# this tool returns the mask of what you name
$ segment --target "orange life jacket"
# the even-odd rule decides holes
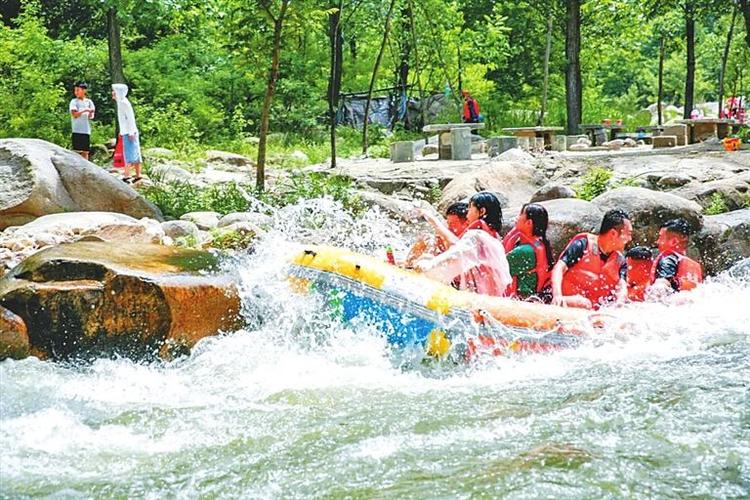
[[[702,268],[699,263],[683,254],[673,250],[660,253],[654,261],[651,271],[650,282],[652,285],[656,279],[656,270],[662,259],[670,255],[676,255],[678,258],[678,267],[676,272],[675,279],[679,291],[686,291],[694,289],[703,281]]]
[[[469,224],[461,235],[461,236],[470,230],[475,230],[479,229],[483,230],[495,238],[499,238],[498,232],[487,224],[483,219],[478,219],[473,222]]]
[[[627,258],[627,265],[628,267],[627,274],[628,296],[631,301],[643,301],[646,288],[651,284],[652,264],[652,259],[637,259]]]
[[[600,257],[601,253],[598,246],[598,236],[590,233],[582,233],[572,238],[571,243],[582,236],[587,238],[587,246],[582,258],[564,274],[562,284],[562,295],[580,295],[590,300],[595,309],[599,307],[601,300],[610,296],[615,290],[620,280],[620,269],[624,261],[624,256],[619,252],[612,252],[605,263]]]
[[[537,281],[536,292],[539,293],[548,285],[551,275],[549,268],[549,264],[545,245],[541,237],[535,236],[530,238],[516,229],[512,229],[503,239],[503,245],[507,253],[513,250],[516,246],[525,244],[529,245],[533,248],[535,256],[535,268],[526,272],[530,274],[537,274]],[[517,276],[513,276],[513,281],[506,292],[506,296],[517,296],[518,280]]]

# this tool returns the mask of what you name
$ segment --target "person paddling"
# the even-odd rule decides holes
[[[424,273],[434,279],[448,283],[457,279],[460,289],[496,296],[503,296],[512,279],[508,270],[508,264],[502,244],[499,238],[499,233],[502,227],[502,212],[500,203],[496,196],[489,192],[479,192],[470,199],[467,220],[469,224],[459,239],[432,217],[427,221],[436,226],[436,231],[446,237],[450,246],[445,252],[433,258],[423,258],[415,263],[415,269]]]
[[[142,161],[139,140],[139,134],[132,105],[127,98],[128,88],[126,84],[112,84],[113,91],[112,95],[117,105],[117,115],[119,127],[119,138],[122,142],[124,159],[124,175],[123,180],[126,182],[136,182],[141,180],[141,167]],[[130,168],[135,168],[135,177],[130,178]]]
[[[684,218],[670,220],[663,224],[660,230],[657,245],[659,253],[654,262],[651,273],[651,286],[648,291],[648,295],[662,295],[666,293],[686,291],[696,288],[703,280],[703,274],[701,264],[686,255],[690,232],[690,225]]]
[[[438,233],[433,236],[422,236],[412,245],[404,264],[405,268],[413,268],[415,262],[424,255],[438,255],[446,250],[451,245],[444,236]],[[468,204],[464,202],[456,202],[449,206],[446,212],[445,224],[437,224],[441,229],[446,228],[452,236],[459,237],[462,235],[468,225],[467,216],[468,208]],[[427,219],[435,217],[430,213],[420,209],[419,214]]]
[[[620,302],[625,300],[627,293],[626,277],[627,273],[627,264],[623,253],[625,245],[632,240],[632,224],[627,213],[622,210],[616,209],[607,212],[603,218],[599,234],[583,233],[577,235],[569,242],[552,271],[552,305],[599,309],[602,303],[614,301]]]
[[[522,208],[514,228],[503,238],[503,245],[506,252],[510,271],[513,281],[506,294],[509,296],[524,299],[535,297],[547,302],[552,298],[549,292],[550,282],[550,272],[553,262],[551,246],[546,235],[548,224],[548,213],[542,205],[536,204],[526,204]]]

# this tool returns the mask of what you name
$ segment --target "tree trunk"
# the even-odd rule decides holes
[[[581,16],[581,0],[567,0],[566,5],[566,56],[567,60],[566,75],[566,90],[567,134],[573,135],[578,133],[582,117],[582,87],[580,61],[580,52],[581,38],[580,34]]]
[[[119,21],[117,15],[117,11],[114,7],[107,10],[108,32],[108,49],[110,76],[112,83],[125,83],[121,49],[121,33]]]
[[[660,127],[663,123],[663,111],[662,107],[663,97],[663,74],[665,54],[665,39],[663,35],[660,40],[659,53],[658,78],[657,101],[657,123]]]
[[[544,126],[544,120],[547,104],[549,81],[549,66],[553,27],[553,19],[552,12],[549,13],[548,20],[544,61],[544,67],[543,88],[540,113],[537,124],[539,126]]]
[[[724,86],[725,80],[726,70],[733,34],[734,27],[737,15],[737,9],[733,9],[730,25],[721,63],[719,78],[718,103],[719,103],[719,118],[723,117]]]
[[[745,38],[749,49],[750,47],[750,0],[739,0],[740,5],[743,15],[745,22]]]
[[[343,42],[343,37],[341,23],[341,16],[343,8],[343,0],[339,0],[335,7],[336,11],[329,14],[330,65],[328,92],[329,116],[330,136],[331,158],[331,167],[336,169],[336,159],[337,155],[336,144],[336,122],[339,105],[339,98],[342,76]]]
[[[686,47],[686,64],[687,66],[685,88],[684,111],[683,115],[685,119],[689,119],[694,105],[695,60],[695,23],[693,9],[692,0],[687,0],[685,7]]]
[[[261,126],[259,135],[258,156],[256,170],[256,189],[260,192],[264,191],[265,183],[265,167],[267,143],[267,138],[269,127],[270,111],[272,100],[275,90],[279,72],[282,29],[288,6],[291,0],[282,0],[280,11],[277,18],[273,19],[274,23],[274,30],[272,56],[272,64],[270,69],[266,91],[262,107],[261,122]]]
[[[416,13],[413,6],[413,0],[408,0],[409,8],[412,14],[410,18],[410,29],[414,54],[414,61],[417,85],[418,87],[420,102],[420,112],[421,120],[420,129],[426,125],[426,112],[425,108],[426,104],[424,94],[424,90],[421,79],[421,73],[415,23],[414,17]]]
[[[400,50],[399,57],[400,61],[397,70],[397,82],[396,86],[399,94],[396,103],[396,109],[391,123],[392,129],[398,121],[398,113],[401,108],[402,99],[406,99],[408,88],[408,81],[410,69],[410,58],[412,47],[412,40],[409,34],[410,19],[412,18],[412,12],[408,4],[404,4],[401,8],[400,14],[401,16],[401,30],[403,37],[399,45]],[[404,117],[404,124],[408,129],[408,112]]]
[[[368,136],[369,114],[373,92],[377,77],[377,75],[385,50],[390,32],[391,19],[396,0],[391,0],[386,16],[383,36],[379,51],[374,65],[368,90],[367,98],[365,107],[363,129],[363,154],[367,155],[368,147]]]

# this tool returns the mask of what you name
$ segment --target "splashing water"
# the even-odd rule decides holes
[[[0,362],[0,496],[57,495],[68,497],[185,496],[308,497],[312,496],[461,497],[473,495],[523,498],[549,496],[561,497],[748,496],[750,487],[750,273],[725,274],[696,292],[695,302],[685,305],[641,304],[610,311],[623,326],[600,334],[575,350],[487,360],[471,366],[426,366],[404,371],[380,334],[372,325],[342,325],[330,319],[316,298],[291,295],[283,278],[283,265],[297,243],[327,243],[378,256],[387,243],[402,252],[408,244],[399,227],[375,211],[353,220],[330,200],[306,201],[275,213],[275,229],[252,254],[227,262],[241,277],[248,328],[200,342],[190,356],[170,363],[138,364],[122,359],[102,359],[84,367],[29,360]]]

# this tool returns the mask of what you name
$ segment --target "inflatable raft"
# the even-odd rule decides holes
[[[582,337],[594,328],[588,311],[476,294],[458,290],[411,271],[401,269],[372,257],[333,247],[309,246],[295,256],[289,266],[288,274],[295,291],[322,294],[332,312],[345,322],[365,320],[378,326],[392,345],[401,347],[416,346],[431,356],[443,357],[447,355],[470,356],[484,350],[499,355],[511,351],[546,351],[572,347],[579,344]]]

